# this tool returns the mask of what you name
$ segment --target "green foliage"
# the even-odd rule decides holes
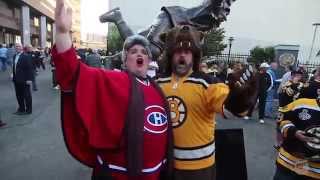
[[[224,36],[225,30],[222,28],[216,28],[218,29],[214,29],[207,33],[204,38],[203,55],[206,56],[212,56],[216,55],[221,54],[223,50],[227,47],[227,44],[224,44],[223,39],[224,41],[225,36],[225,34]]]
[[[108,52],[112,52],[114,55],[116,52],[120,52],[122,49],[122,47],[124,42],[120,35],[120,34],[116,26],[114,25],[110,25],[107,37],[107,44]]]
[[[257,64],[261,64],[262,62],[266,62],[270,63],[270,62],[274,61],[275,55],[275,51],[273,47],[268,47],[264,48],[257,46],[250,50],[251,56],[251,61],[252,61]]]

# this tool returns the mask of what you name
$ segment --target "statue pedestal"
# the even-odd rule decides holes
[[[247,180],[247,173],[246,162],[245,151],[243,131],[242,129],[219,129],[215,131],[215,135],[216,143],[215,141],[216,149],[216,153],[215,157],[216,163],[216,170],[217,180],[230,180],[234,179],[239,180]]]

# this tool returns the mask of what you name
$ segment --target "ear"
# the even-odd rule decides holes
[[[164,43],[166,43],[166,41],[167,33],[162,33],[159,35],[159,39]]]

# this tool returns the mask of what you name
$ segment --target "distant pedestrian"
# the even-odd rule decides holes
[[[2,64],[1,70],[4,71],[6,71],[7,67],[7,49],[5,44],[1,45],[0,43],[0,60]]]
[[[14,55],[15,57],[16,51],[15,47],[13,43],[12,42],[9,46],[9,48],[7,50],[7,63],[8,65],[12,65],[13,59]]]
[[[50,60],[50,64],[52,68],[51,70],[52,72],[52,88],[57,90],[60,89],[60,88],[57,82],[56,77],[56,69],[53,59],[51,58]]]
[[[275,117],[274,113],[275,115],[274,105],[273,101],[275,93],[276,93],[276,71],[278,68],[278,64],[276,62],[272,62],[270,65],[271,69],[270,67],[267,71],[267,74],[270,76],[271,82],[270,86],[268,87],[267,94],[265,109],[265,113],[266,117],[272,118],[276,118]]]
[[[29,44],[25,46],[24,49],[25,52],[30,55],[32,64],[33,66],[33,74],[32,85],[32,89],[33,91],[37,91],[38,90],[36,81],[36,77],[38,72],[37,67],[37,57],[34,51],[33,52],[33,47]]]
[[[271,79],[269,75],[267,73],[267,69],[271,67],[270,66],[268,63],[263,63],[260,65],[259,74],[259,90],[258,94],[259,106],[258,105],[259,111],[259,121],[262,125],[264,123],[265,111],[265,107],[267,95],[268,88],[271,86]]]
[[[15,113],[14,114],[18,115],[31,114],[32,112],[32,97],[30,89],[30,87],[34,78],[34,71],[32,63],[32,58],[30,54],[25,52],[23,52],[22,45],[20,44],[16,44],[16,49],[17,53],[14,57],[13,66],[13,81],[16,94],[17,102],[18,100],[19,107]]]
[[[88,66],[92,67],[101,68],[102,66],[101,56],[97,53],[97,50],[95,50],[89,49],[88,52],[88,54],[86,58],[86,61],[85,61]]]

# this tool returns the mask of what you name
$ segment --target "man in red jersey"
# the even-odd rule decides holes
[[[106,71],[101,69],[90,68],[77,60],[75,50],[72,46],[70,35],[72,20],[72,10],[65,7],[64,0],[57,0],[55,16],[56,29],[56,44],[52,52],[53,59],[56,66],[56,76],[62,92],[62,125],[66,144],[69,151],[80,162],[94,169],[92,179],[97,180],[111,179],[116,180],[151,180],[168,179],[172,168],[172,131],[169,110],[165,99],[160,89],[147,75],[148,66],[151,58],[151,53],[148,42],[144,37],[137,35],[127,38],[124,44],[122,58],[126,67],[127,71],[123,72]]]

